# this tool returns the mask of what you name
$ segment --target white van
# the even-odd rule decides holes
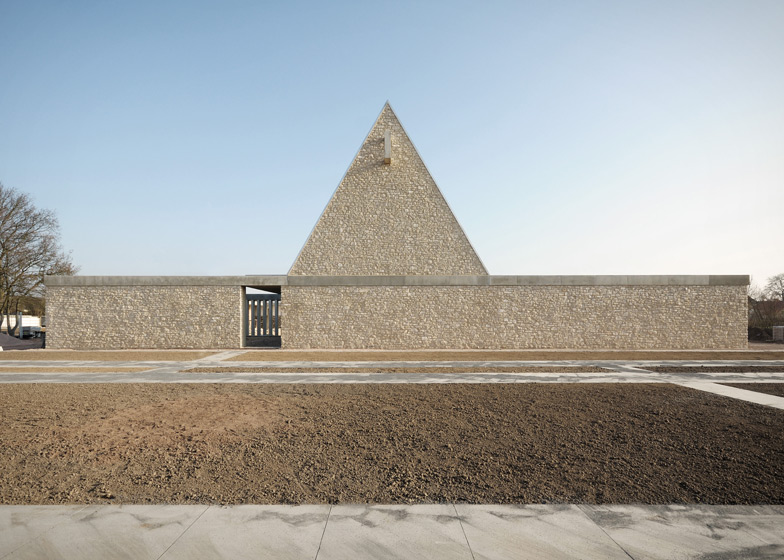
[[[22,321],[21,325],[22,329],[22,338],[31,337],[41,337],[41,318],[39,317],[28,315],[22,315]],[[3,315],[0,330],[7,333],[8,332],[6,315]],[[10,319],[12,327],[16,327],[17,315],[11,315]],[[17,331],[17,336],[19,335]]]

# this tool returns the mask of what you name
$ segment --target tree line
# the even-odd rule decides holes
[[[0,312],[6,319],[10,336],[16,334],[17,324],[10,318],[21,311],[42,310],[43,304],[44,275],[73,275],[79,270],[73,263],[70,255],[63,250],[60,244],[60,227],[53,211],[36,208],[28,194],[4,186],[0,182]]]
[[[749,326],[753,328],[768,329],[773,326],[784,325],[784,272],[768,278],[766,284],[761,288],[753,284],[749,286],[748,300],[749,306]]]

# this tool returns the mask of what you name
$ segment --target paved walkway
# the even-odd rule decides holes
[[[441,504],[405,506],[327,505],[282,506],[43,506],[0,506],[0,559],[127,559],[174,560],[269,558],[280,559],[463,559],[579,558],[583,559],[784,558],[784,506],[691,506],[485,505]]]
[[[671,383],[784,410],[784,398],[725,386],[720,383],[784,383],[784,361],[739,360],[685,361],[516,361],[473,362],[465,361],[419,362],[415,361],[375,362],[225,362],[227,358],[235,356],[239,352],[227,352],[198,360],[178,362],[94,361],[4,361],[0,358],[0,383]],[[483,371],[495,367],[527,367],[544,366],[559,368],[559,371],[538,373],[500,373]],[[355,370],[368,367],[377,368],[407,367],[424,369],[422,373],[363,373]],[[705,366],[704,370],[681,373],[659,373],[645,369],[655,366]],[[328,373],[296,373],[295,368],[326,368],[336,370]],[[437,372],[433,368],[449,366],[472,370],[468,373]],[[602,367],[606,372],[584,373],[570,370],[582,366]],[[191,371],[195,368],[213,368],[217,370],[227,367],[240,371],[207,373]],[[742,371],[750,366],[773,366],[778,371],[768,372]],[[737,372],[710,372],[710,366],[731,366],[741,370]],[[271,371],[262,373],[252,371],[261,367]],[[133,367],[144,371],[121,371]]]
[[[40,349],[43,345],[43,338],[35,338],[19,339],[0,332],[0,351],[17,350]]]
[[[682,558],[784,558],[784,506],[462,505],[443,504],[406,506],[375,505],[239,506],[0,506],[0,560],[33,558],[92,559],[302,558],[306,559],[355,558],[464,558],[468,559],[577,558],[673,559]],[[784,382],[784,361],[730,360],[704,362],[684,361],[400,362],[224,362],[233,352],[187,362],[1,361],[0,383],[229,383],[642,383],[671,383],[784,409],[784,398],[728,387],[720,383]],[[782,371],[725,373],[702,371],[679,374],[656,373],[645,369],[654,366],[774,366]],[[470,368],[472,373],[358,373],[356,367],[432,367],[436,365]],[[487,366],[544,366],[563,368],[555,373],[485,373]],[[215,366],[249,369],[264,367],[278,370],[271,373],[195,373],[188,369]],[[338,367],[337,373],[294,373],[296,367]],[[568,371],[576,366],[597,366],[608,370],[599,374]],[[116,371],[128,367],[145,369],[140,372]],[[89,368],[106,368],[98,374],[82,370]],[[41,368],[68,369],[48,373]]]

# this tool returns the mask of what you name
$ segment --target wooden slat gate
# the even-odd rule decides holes
[[[246,309],[245,328],[246,346],[280,346],[280,321],[279,308],[281,298],[280,294],[246,294]]]

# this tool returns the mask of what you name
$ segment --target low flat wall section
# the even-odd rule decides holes
[[[47,277],[47,344],[48,348],[99,349],[128,348],[237,348],[242,346],[244,285],[280,292],[283,348],[346,348],[411,349],[444,348],[736,349],[747,348],[747,276],[390,276],[384,277],[238,276],[230,277]]]
[[[466,348],[507,349],[743,349],[747,348],[747,317],[746,286],[735,276],[727,285],[715,285],[716,280],[690,281],[684,285],[668,285],[665,277],[659,277],[654,286],[636,283],[593,285],[482,285],[400,285],[396,286],[346,285],[283,286],[281,305],[283,348],[427,349],[461,349]]]
[[[243,289],[238,285],[79,285],[77,280],[71,285],[60,285],[56,282],[47,282],[47,348],[68,349],[122,349],[141,348],[164,349],[189,348],[239,348],[242,343],[242,321]]]

